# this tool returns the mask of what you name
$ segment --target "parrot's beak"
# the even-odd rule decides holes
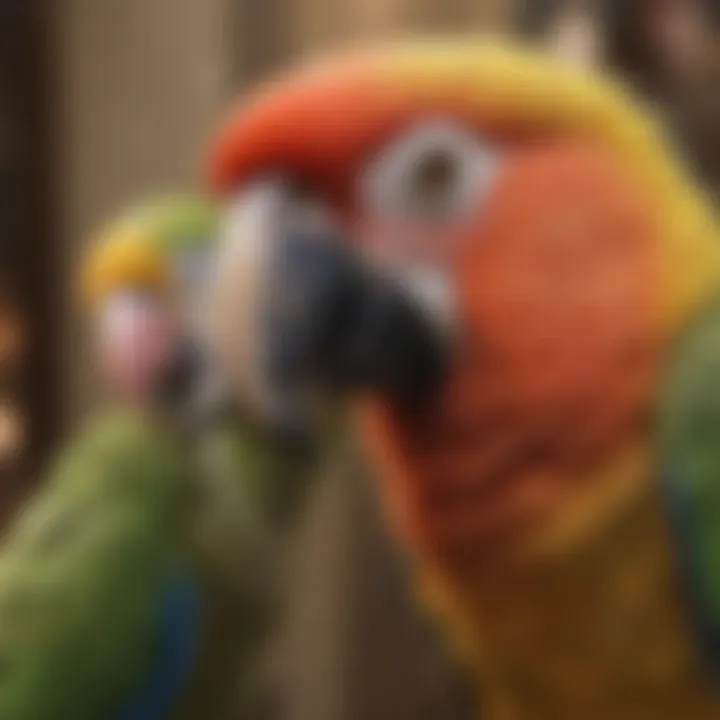
[[[160,403],[172,408],[183,404],[193,393],[204,373],[204,359],[198,346],[187,337],[182,337],[170,354],[156,385],[155,394]]]
[[[441,384],[447,353],[447,339],[439,325],[435,295],[427,290],[428,283],[377,268],[323,213],[298,212],[281,183],[269,182],[244,193],[232,208],[221,242],[218,272],[213,292],[214,343],[224,369],[233,371],[241,396],[277,424],[302,431],[306,424],[308,404],[320,396],[333,397],[376,392],[404,403],[420,401]]]

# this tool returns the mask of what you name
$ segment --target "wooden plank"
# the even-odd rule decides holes
[[[5,341],[13,344],[12,336],[25,341],[0,366],[0,432],[8,448],[17,440],[20,453],[13,460],[0,465],[0,515],[6,515],[45,461],[57,433],[58,365],[56,301],[50,184],[52,161],[50,127],[53,117],[50,90],[50,65],[45,2],[12,0],[0,4],[0,269],[0,308],[3,312]]]

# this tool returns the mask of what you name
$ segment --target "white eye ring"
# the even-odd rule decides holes
[[[369,165],[361,180],[360,196],[363,211],[377,217],[400,217],[445,222],[461,221],[476,210],[478,203],[486,193],[494,178],[499,160],[497,153],[470,131],[450,120],[438,119],[424,122],[412,127]],[[428,181],[436,186],[423,187]]]

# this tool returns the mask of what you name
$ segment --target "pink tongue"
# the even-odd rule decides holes
[[[162,373],[170,360],[177,338],[177,333],[169,314],[161,307],[139,303],[126,303],[111,309],[106,317],[101,342],[101,357],[103,369],[113,391],[125,400],[142,402],[150,400]]]

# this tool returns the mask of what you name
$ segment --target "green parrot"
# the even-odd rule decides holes
[[[208,546],[199,541],[194,517],[197,513],[197,475],[184,441],[165,421],[133,408],[99,416],[63,451],[41,487],[13,523],[0,552],[0,651],[4,672],[0,688],[0,717],[20,720],[83,719],[153,720],[163,718],[257,718],[274,699],[263,684],[264,647],[276,618],[276,599],[265,591],[266,580],[243,576],[243,586],[230,584],[225,577],[232,567],[226,562],[219,573],[209,562]],[[255,472],[259,468],[243,457],[241,472]],[[241,575],[247,569],[239,562],[234,572]],[[264,567],[264,573],[277,572],[277,568]]]
[[[0,551],[0,642],[3,676],[0,686],[0,717],[21,720],[43,720],[47,718],[165,718],[178,701],[195,663],[203,609],[182,537],[192,475],[177,442],[158,425],[136,414],[120,413],[98,421],[64,452],[39,493],[16,518]]]
[[[210,694],[220,706],[220,697],[232,691],[232,703],[248,718],[266,712],[260,707],[273,703],[274,681],[265,653],[281,615],[289,547],[311,481],[317,474],[313,453],[299,453],[269,434],[231,401],[206,345],[206,287],[213,282],[218,216],[213,203],[204,197],[164,197],[137,206],[97,234],[82,270],[82,291],[95,322],[99,364],[117,403],[162,415],[186,435],[195,473],[198,498],[191,518],[195,547],[201,552],[206,584],[214,586],[210,652],[211,662],[204,665],[204,681],[196,695],[201,714]],[[324,439],[331,445],[329,431]],[[240,633],[228,633],[232,626]]]
[[[199,428],[189,428],[196,462],[205,470],[207,497],[214,504],[205,529],[210,533],[227,529],[221,518],[238,521],[238,513],[246,513],[242,526],[253,526],[266,548],[274,544],[271,540],[291,519],[303,493],[303,484],[287,462],[288,454],[268,439],[267,435],[233,404],[214,365],[206,343],[207,314],[205,304],[207,286],[213,282],[218,216],[212,202],[204,198],[167,197],[140,204],[99,232],[82,268],[82,290],[91,314],[99,365],[118,404],[164,412],[172,422],[189,420]],[[224,552],[231,555],[235,564],[242,555],[258,569],[267,567],[263,551],[246,542],[238,547],[224,543]],[[289,472],[298,480],[291,483],[272,480]]]
[[[7,671],[0,684],[0,717],[19,720],[82,719],[152,720],[156,718],[255,718],[267,713],[275,698],[265,671],[265,649],[280,614],[284,557],[293,517],[299,512],[307,460],[300,462],[275,440],[223,406],[213,398],[206,413],[204,395],[195,393],[207,376],[201,334],[193,323],[212,255],[215,219],[209,202],[191,198],[172,198],[135,209],[100,235],[83,266],[83,287],[97,331],[100,363],[114,394],[114,405],[98,413],[68,446],[13,525],[0,551],[0,662]],[[199,422],[184,423],[184,415],[200,416]]]

